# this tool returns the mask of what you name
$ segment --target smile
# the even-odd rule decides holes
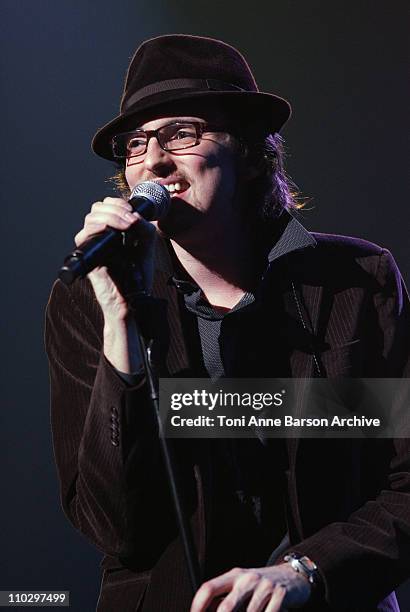
[[[177,182],[163,185],[168,190],[171,195],[174,194],[176,195],[185,191],[189,188],[190,185],[187,182],[183,181],[181,182]]]

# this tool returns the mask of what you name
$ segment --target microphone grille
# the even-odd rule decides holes
[[[167,212],[170,202],[170,195],[165,187],[153,181],[145,181],[135,186],[132,190],[129,200],[131,200],[136,197],[143,197],[150,201],[155,206],[157,213],[155,217],[157,219]]]

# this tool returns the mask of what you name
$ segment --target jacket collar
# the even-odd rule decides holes
[[[284,212],[283,215],[286,225],[273,245],[268,255],[268,260],[270,264],[277,259],[294,251],[309,247],[315,247],[317,243],[315,239],[308,230],[307,231],[300,222],[288,212]]]

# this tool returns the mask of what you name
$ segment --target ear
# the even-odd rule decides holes
[[[254,163],[250,160],[244,161],[244,167],[242,175],[246,181],[251,181],[261,176],[264,171],[263,164],[259,161],[258,163]]]
[[[246,143],[240,141],[239,146],[239,167],[242,179],[246,182],[251,181],[260,176],[264,173],[265,169],[265,160],[259,156],[257,156],[251,152]]]

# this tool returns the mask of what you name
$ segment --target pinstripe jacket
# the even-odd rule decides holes
[[[53,288],[46,315],[46,345],[50,363],[53,443],[60,481],[62,505],[70,521],[105,555],[102,565],[104,572],[98,608],[101,612],[161,611],[178,612],[189,610],[190,591],[165,481],[151,413],[147,406],[145,386],[128,387],[101,354],[103,317],[87,279],[68,288],[58,281]],[[311,234],[290,216],[269,255],[264,294],[276,310],[270,320],[263,320],[270,333],[256,332],[256,342],[265,362],[263,376],[277,376],[273,342],[278,331],[285,329],[280,342],[290,377],[314,377],[316,359],[324,376],[410,377],[410,310],[408,297],[394,260],[388,251],[368,242],[347,237]],[[318,611],[371,612],[378,610],[397,610],[394,596],[386,600],[383,608],[377,605],[410,574],[410,442],[406,440],[302,440],[286,441],[287,468],[284,474],[287,524],[292,550],[311,556],[319,566],[324,585],[324,599],[305,608]],[[154,294],[167,308],[167,321],[161,315],[155,324],[158,361],[163,374],[174,376],[192,374],[194,344],[178,291],[167,282],[172,271],[167,249],[159,242]],[[176,450],[201,563],[206,569],[212,508],[212,482],[204,455],[192,451],[189,441],[183,440]],[[227,375],[244,375],[238,364]],[[299,300],[293,299],[295,286]],[[204,571],[212,576],[212,566]]]

